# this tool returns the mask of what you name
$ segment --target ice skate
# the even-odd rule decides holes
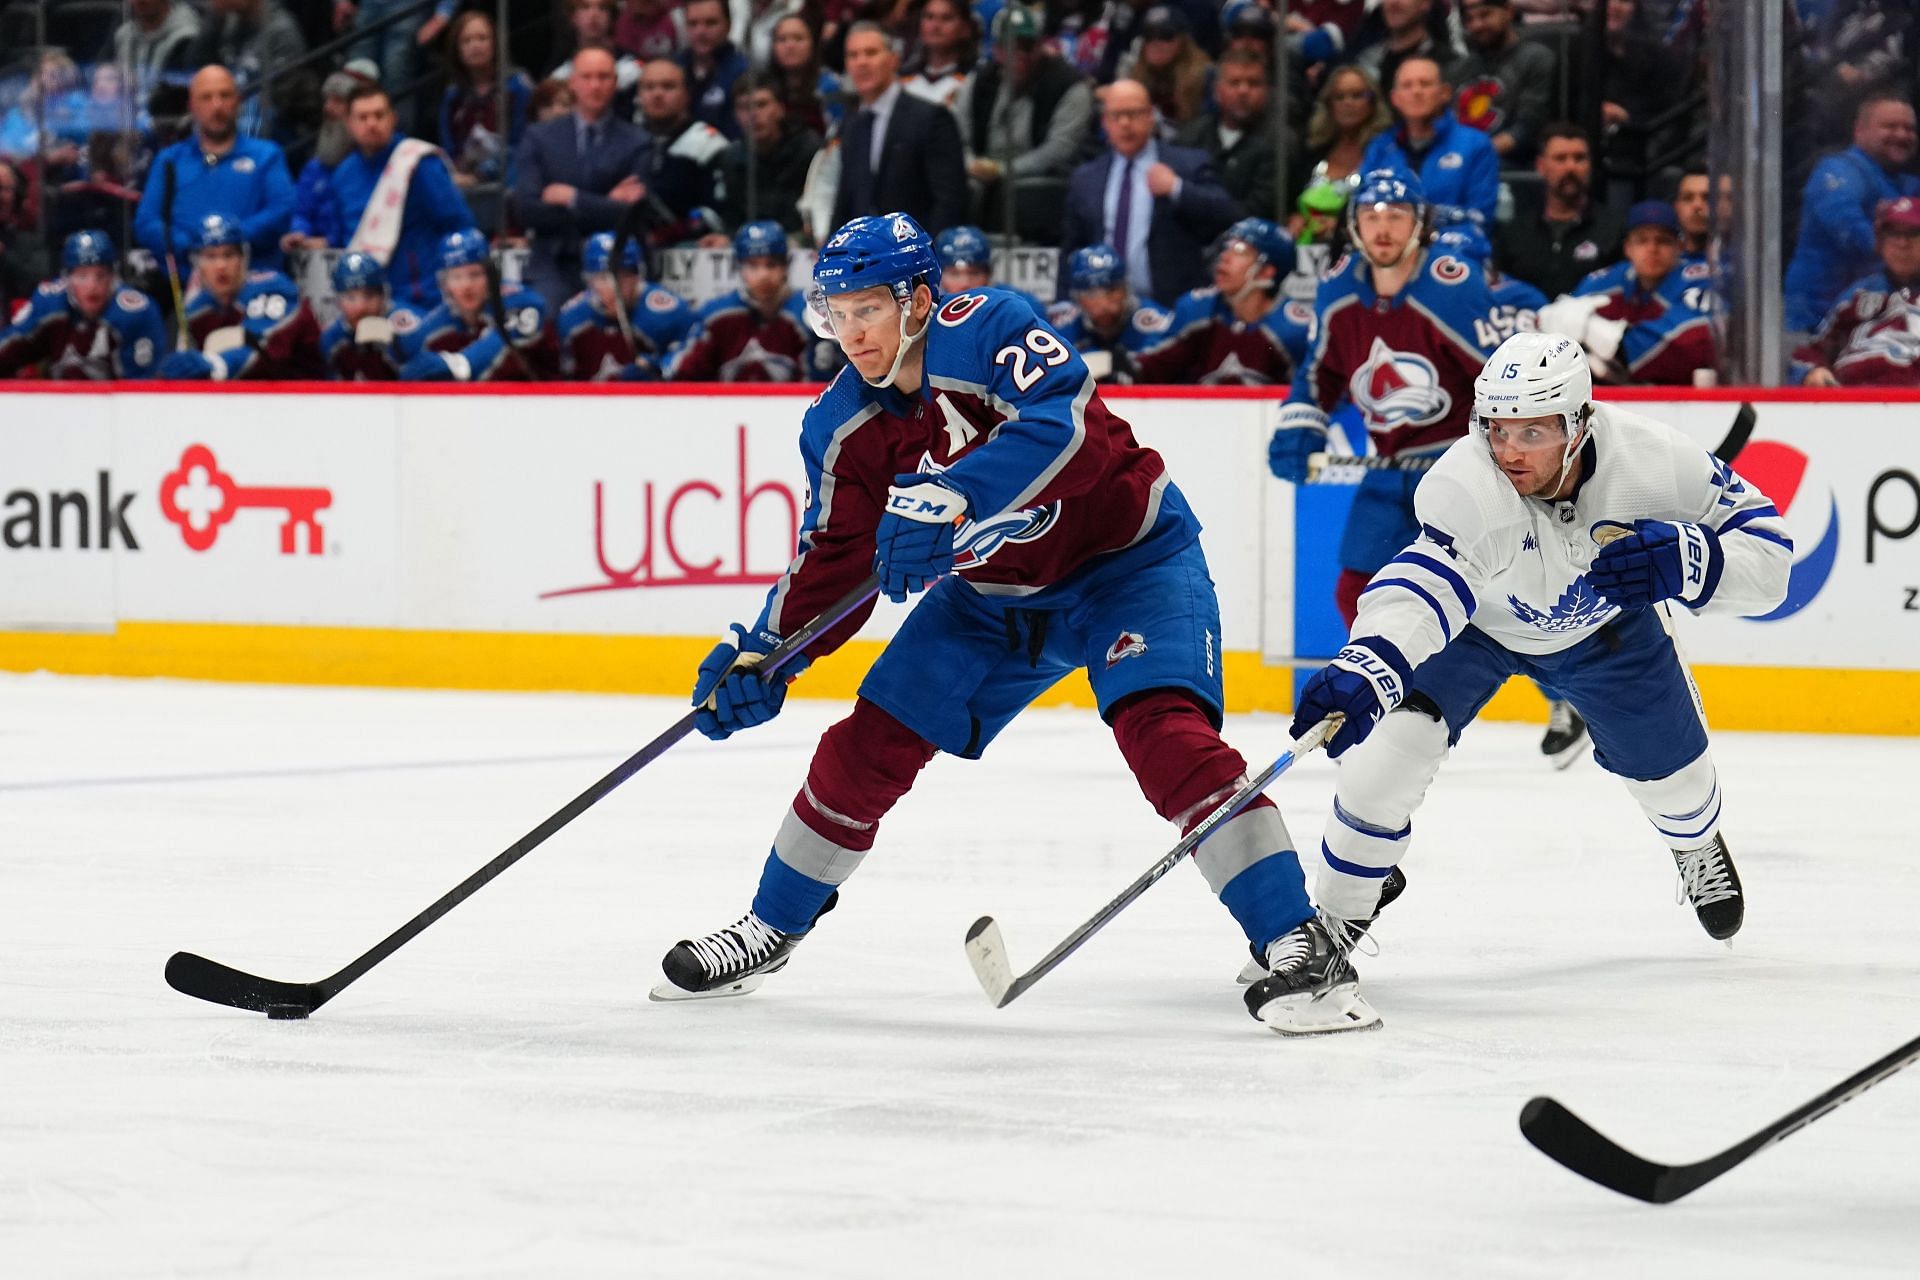
[[[1346,951],[1355,949],[1384,909],[1401,895],[1406,885],[1405,875],[1396,865],[1383,880],[1379,899],[1372,915],[1363,921],[1347,921],[1323,916],[1323,921],[1344,931],[1346,938]],[[1255,950],[1253,956],[1236,976],[1236,982],[1243,987],[1270,976],[1271,970],[1264,955]]]
[[[1323,921],[1316,916],[1270,944],[1266,952],[1270,974],[1249,986],[1243,997],[1251,1016],[1282,1035],[1315,1035],[1378,1027],[1382,1019],[1357,990],[1358,976],[1344,949],[1339,946]]]
[[[1716,834],[1713,844],[1690,851],[1673,851],[1679,877],[1676,901],[1692,904],[1701,925],[1712,938],[1729,942],[1739,932],[1744,920],[1744,899],[1738,873],[1723,837]]]
[[[1591,743],[1585,719],[1564,699],[1549,702],[1550,717],[1548,727],[1540,743],[1541,752],[1557,770],[1564,770],[1574,763]]]
[[[795,946],[812,930],[789,934],[769,926],[750,910],[739,922],[702,938],[680,941],[663,957],[662,966],[667,981],[654,986],[649,998],[659,1002],[745,995],[757,989],[768,975],[785,967]],[[815,922],[837,904],[837,891],[829,897],[815,918]]]

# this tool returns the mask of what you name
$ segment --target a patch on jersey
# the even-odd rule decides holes
[[[680,304],[678,297],[669,291],[663,290],[652,290],[647,293],[645,301],[648,309],[652,311],[665,313],[675,311]]]
[[[421,322],[421,314],[409,309],[395,309],[388,317],[390,324],[396,334],[407,334],[418,328]]]
[[[1538,550],[1538,541],[1533,533],[1530,531],[1524,535],[1521,550],[1524,552]]]
[[[1298,325],[1305,326],[1310,326],[1315,316],[1311,305],[1303,300],[1295,299],[1287,301],[1283,310],[1286,317]]]
[[[119,291],[116,295],[116,301],[122,310],[131,312],[143,310],[150,305],[149,300],[145,295],[137,290],[128,289]]]
[[[1470,273],[1469,267],[1463,262],[1449,255],[1442,254],[1436,257],[1432,264],[1431,274],[1435,280],[1443,284],[1453,285],[1464,281]]]
[[[243,174],[253,172],[257,166],[251,157],[243,155],[235,159],[233,163],[234,172]]]
[[[1454,536],[1426,523],[1422,523],[1419,528],[1426,538],[1441,548],[1446,555],[1455,560],[1461,559],[1457,549]]]
[[[1684,280],[1697,280],[1710,278],[1712,271],[1711,264],[1704,262],[1696,262],[1685,265],[1682,269]]]
[[[1544,611],[1510,594],[1507,600],[1510,610],[1518,620],[1543,632],[1560,633],[1583,629],[1591,625],[1597,618],[1615,610],[1591,586],[1584,574],[1567,587],[1556,603]]]
[[[983,294],[963,294],[950,299],[942,305],[937,314],[937,318],[942,325],[950,327],[956,326],[964,322],[989,300]]]
[[[1362,413],[1370,431],[1387,431],[1398,427],[1428,425],[1445,417],[1452,407],[1451,394],[1441,385],[1436,366],[1422,355],[1390,349],[1382,338],[1375,338],[1367,359],[1353,374],[1348,385],[1350,397]]]
[[[1145,307],[1141,307],[1135,311],[1133,318],[1134,328],[1143,333],[1162,333],[1171,329],[1173,317],[1171,312]]]
[[[1594,260],[1599,256],[1600,250],[1598,244],[1592,240],[1585,240],[1576,245],[1572,251],[1572,258],[1576,261],[1584,262]]]
[[[1147,653],[1147,645],[1142,634],[1123,631],[1108,649],[1106,656],[1106,666],[1110,669],[1126,658]]]
[[[1460,168],[1464,162],[1464,158],[1459,152],[1448,152],[1441,155],[1437,161],[1437,168],[1444,170],[1451,170]]]

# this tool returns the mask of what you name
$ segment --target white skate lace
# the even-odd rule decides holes
[[[1696,908],[1739,897],[1738,891],[1731,884],[1718,842],[1712,845],[1684,852],[1675,851],[1678,875],[1677,903],[1690,903]]]
[[[1306,962],[1311,956],[1313,950],[1311,941],[1302,925],[1269,945],[1265,959],[1270,973],[1277,974]]]
[[[751,912],[731,927],[691,942],[690,947],[708,973],[713,976],[750,969],[763,961],[784,938],[783,934],[767,925]]]
[[[1322,908],[1319,914],[1333,943],[1343,954],[1350,955],[1356,952],[1365,956],[1372,957],[1379,955],[1379,945],[1370,932],[1372,917],[1364,921],[1353,920],[1333,914]]]
[[[1550,702],[1549,732],[1567,734],[1572,732],[1574,712],[1569,702],[1557,701]]]

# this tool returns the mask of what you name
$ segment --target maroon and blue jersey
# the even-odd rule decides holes
[[[234,303],[246,338],[245,344],[208,357],[224,368],[220,376],[227,380],[284,380],[317,379],[323,375],[324,365],[320,346],[321,328],[311,307],[299,295],[291,280],[277,272],[253,272]]]
[[[1920,387],[1920,299],[1920,280],[1897,284],[1882,270],[1853,283],[1840,297],[1811,338],[1793,353],[1793,381],[1800,384],[1814,368],[1826,367],[1841,384],[1889,387]]]
[[[546,306],[539,294],[518,287],[504,294],[500,301],[507,332],[503,335],[489,310],[469,321],[445,301],[431,310],[409,333],[395,332],[402,366],[422,351],[463,354],[469,360],[471,381],[535,381],[550,378],[558,362],[553,333],[546,321]]]
[[[403,360],[400,351],[409,335],[418,329],[423,319],[421,312],[403,305],[393,307],[386,317],[394,334],[392,341],[358,342],[342,318],[336,317],[324,330],[320,339],[320,349],[327,377],[332,380],[378,382],[397,381]]]
[[[1357,409],[1376,451],[1383,455],[1434,450],[1465,434],[1472,411],[1473,385],[1493,347],[1485,339],[1494,304],[1480,267],[1447,253],[1429,254],[1397,295],[1383,299],[1374,290],[1372,268],[1363,255],[1351,253],[1342,258],[1317,290],[1315,328],[1307,359],[1298,370],[1286,405],[1314,416],[1330,414],[1344,401]]]
[[[165,325],[148,296],[128,287],[115,291],[99,318],[88,319],[75,312],[63,281],[55,280],[42,284],[30,298],[16,309],[12,323],[0,330],[0,377],[34,376],[55,380],[144,379],[152,374],[167,347]]]
[[[1717,366],[1709,305],[1711,269],[1706,263],[1681,263],[1651,289],[1643,288],[1629,262],[1623,261],[1589,274],[1572,292],[1575,297],[1607,295],[1610,300],[1595,313],[1602,318],[1627,322],[1618,350],[1618,359],[1632,382],[1689,386],[1697,369]]]
[[[1140,381],[1134,371],[1134,362],[1137,357],[1160,343],[1170,331],[1173,312],[1151,301],[1135,299],[1133,309],[1115,334],[1103,334],[1095,330],[1080,307],[1071,301],[1058,302],[1044,312],[1054,328],[1082,354],[1105,352],[1112,358],[1112,372],[1097,380],[1123,384]]]
[[[685,337],[694,320],[694,312],[678,296],[660,286],[645,283],[628,312],[634,340],[629,344],[614,315],[602,310],[591,290],[579,293],[562,307],[557,324],[561,374],[572,381],[658,380],[670,349]]]
[[[991,288],[957,294],[938,304],[926,330],[923,387],[913,395],[871,387],[851,367],[842,371],[807,410],[800,435],[809,495],[796,556],[769,596],[755,628],[786,635],[862,582],[873,566],[876,530],[896,475],[934,472],[968,499],[968,517],[955,538],[956,576],[980,595],[1032,610],[1066,607],[1094,575],[1089,566],[1120,563],[1127,555],[1145,565],[1193,544],[1200,529],[1157,453],[1138,444],[1129,425],[1106,406],[1085,363],[1056,330],[1013,295]],[[826,652],[857,630],[871,606],[842,622],[813,652]]]
[[[824,380],[843,364],[837,344],[814,333],[807,319],[804,298],[792,291],[772,314],[763,313],[739,289],[709,302],[700,310],[696,323],[669,359],[665,376],[676,381],[793,382]]]
[[[264,326],[291,320],[300,306],[301,300],[297,286],[278,270],[249,271],[234,298],[224,302],[203,288],[196,288],[183,300],[191,350],[204,352],[207,339],[214,332],[233,327],[241,327],[253,338]],[[251,378],[302,375],[253,372]],[[317,341],[317,325],[313,337]]]
[[[1240,320],[1217,288],[1207,287],[1190,291],[1177,300],[1167,331],[1134,361],[1138,382],[1252,386],[1289,384],[1307,351],[1314,311],[1304,302],[1276,297],[1266,315],[1251,323]]]

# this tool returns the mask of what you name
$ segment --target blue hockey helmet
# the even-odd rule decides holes
[[[1492,247],[1484,231],[1476,224],[1470,221],[1461,221],[1448,226],[1434,237],[1434,244],[1457,258],[1483,265],[1492,257]]]
[[[1429,206],[1418,178],[1405,170],[1388,167],[1369,170],[1363,176],[1347,203],[1347,223],[1350,242],[1357,246],[1362,242],[1359,230],[1359,215],[1365,210],[1397,205],[1408,207],[1412,212],[1417,230],[1410,244],[1416,245],[1423,241],[1429,228]]]
[[[236,247],[244,252],[247,246],[246,237],[237,219],[215,211],[202,217],[196,227],[193,248],[195,252],[221,247]]]
[[[1269,220],[1256,217],[1245,217],[1232,224],[1223,236],[1222,245],[1243,244],[1255,254],[1257,271],[1261,263],[1274,266],[1276,274],[1276,281],[1283,280],[1293,272],[1297,257],[1294,242],[1279,225]]]
[[[385,269],[375,256],[359,251],[347,251],[336,261],[331,274],[331,284],[336,295],[356,290],[387,290],[388,284]]]
[[[103,230],[85,229],[71,234],[64,242],[61,261],[63,271],[71,271],[80,267],[99,266],[111,269],[118,264],[118,252],[112,240]]]
[[[936,255],[943,269],[991,268],[991,244],[983,231],[974,226],[964,225],[950,228],[941,232],[934,242]]]
[[[490,259],[490,247],[486,235],[473,227],[448,233],[438,244],[436,256],[436,272],[470,265],[485,265]]]
[[[834,295],[886,286],[901,303],[909,302],[916,284],[925,284],[938,299],[940,267],[928,234],[912,217],[904,213],[858,216],[841,227],[818,253],[808,298],[812,310],[824,320],[826,316],[826,300]]]
[[[732,246],[737,264],[756,259],[777,259],[784,263],[789,259],[789,245],[785,231],[777,221],[765,219],[747,223],[738,229],[732,238]]]
[[[1069,257],[1067,274],[1069,291],[1074,293],[1124,285],[1127,281],[1125,266],[1120,256],[1111,245],[1099,243],[1078,249]]]
[[[616,237],[613,232],[599,232],[589,237],[582,247],[582,268],[584,276],[611,274]],[[620,270],[637,273],[642,272],[641,247],[636,239],[628,238],[621,255]]]

